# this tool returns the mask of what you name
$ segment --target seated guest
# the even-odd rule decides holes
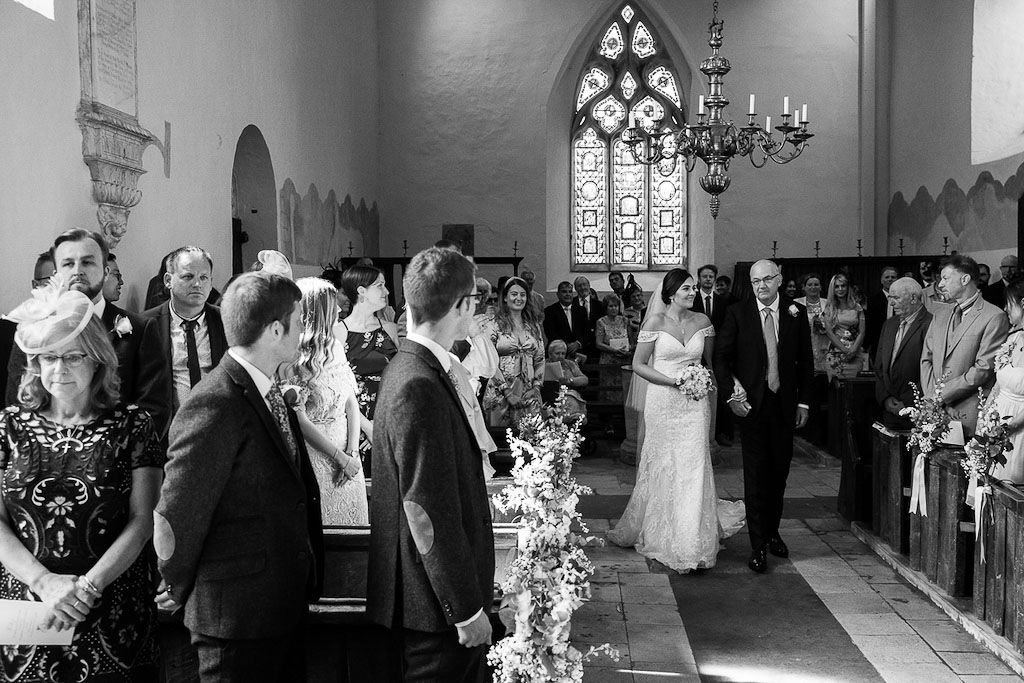
[[[18,406],[7,407],[0,418],[0,478],[3,492],[0,515],[0,599],[40,601],[49,608],[43,627],[74,630],[70,646],[0,647],[0,663],[6,680],[45,681],[157,680],[156,609],[152,597],[156,569],[145,549],[153,531],[153,509],[158,498],[164,458],[152,420],[142,408],[119,406],[117,358],[105,326],[92,310],[90,298],[77,290],[59,293],[55,287],[43,301],[31,301],[10,314],[20,322],[15,340],[27,359],[26,371],[19,377]]]
[[[110,253],[107,260],[107,274],[104,281],[103,295],[107,302],[115,302],[120,300],[123,283],[123,279],[115,255]]]
[[[822,318],[826,334],[830,342],[828,354],[829,361],[827,370],[831,375],[854,376],[863,366],[863,353],[862,346],[865,335],[865,322],[863,307],[855,301],[847,276],[841,273],[834,276],[829,285],[828,298],[823,307]]]
[[[568,349],[568,353],[574,356],[581,351],[588,338],[588,323],[586,310],[574,299],[574,292],[572,284],[567,281],[559,282],[557,290],[557,302],[544,309],[543,328],[545,336],[549,342],[558,339],[566,342]]]
[[[913,278],[901,278],[892,283],[888,290],[889,304],[893,311],[893,316],[884,322],[880,334],[872,369],[876,377],[875,390],[876,399],[882,410],[882,421],[889,429],[908,430],[912,426],[908,418],[900,415],[900,410],[913,405],[914,395],[911,385],[921,386],[920,361],[925,335],[933,316],[923,307],[921,286]]]
[[[622,373],[620,366],[630,363],[635,348],[637,335],[621,312],[622,304],[618,296],[612,294],[604,296],[603,303],[606,314],[597,321],[596,330],[595,345],[600,354],[600,376],[601,400],[621,402],[623,398],[622,391]]]
[[[867,299],[865,312],[866,332],[864,346],[865,350],[873,357],[883,323],[894,315],[893,309],[889,297],[889,290],[892,284],[898,277],[898,270],[892,266],[887,266],[882,269],[880,280],[882,290],[872,295]]]
[[[169,300],[142,314],[155,322],[163,350],[163,356],[171,377],[168,400],[175,413],[195,385],[219,363],[227,347],[220,309],[207,301],[212,288],[213,261],[208,252],[200,247],[186,246],[171,252],[165,265],[165,288],[170,294]]]
[[[1011,254],[1006,256],[1001,260],[1000,267],[1001,279],[995,283],[991,284],[985,288],[983,298],[1001,309],[1005,307],[1006,302],[1005,289],[1009,280],[1017,273],[1019,262],[1017,256]]]
[[[587,413],[586,402],[576,389],[589,385],[589,379],[584,375],[575,362],[566,358],[566,344],[560,340],[554,340],[548,346],[548,354],[544,372],[544,381],[549,382],[555,382],[567,388],[564,406],[565,418],[579,421],[581,424],[585,423]],[[605,298],[612,298],[612,294]]]
[[[1024,333],[1021,329],[1024,323],[1024,280],[1015,275],[1005,287],[1006,310],[1011,330],[995,361],[996,382],[988,400],[998,408],[1001,417],[1006,418],[1012,444],[1011,450],[1005,454],[1007,462],[1003,465],[996,464],[992,474],[995,478],[1018,486],[1024,484]]]
[[[484,406],[488,413],[489,424],[493,426],[518,426],[521,418],[538,413],[541,406],[540,388],[543,381],[544,357],[544,345],[541,327],[528,303],[527,284],[521,278],[511,277],[506,280],[499,301],[499,309],[487,330],[499,356],[499,369],[488,383]]]

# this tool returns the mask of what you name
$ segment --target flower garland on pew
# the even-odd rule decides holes
[[[501,512],[520,511],[518,553],[503,584],[502,620],[511,633],[493,645],[487,656],[488,663],[494,668],[494,680],[503,683],[582,682],[584,661],[603,652],[618,661],[619,653],[607,644],[590,648],[585,655],[569,643],[571,616],[590,596],[590,577],[595,569],[582,548],[595,539],[573,532],[572,525],[577,523],[583,535],[589,532],[576,508],[580,496],[591,493],[590,489],[579,484],[571,475],[573,461],[579,456],[580,433],[578,421],[565,414],[566,387],[562,388],[547,416],[535,415],[522,419],[519,437],[507,432],[515,463],[512,472],[514,482],[493,497],[494,506]]]
[[[914,405],[901,410],[900,414],[909,418],[913,425],[908,441],[908,447],[917,451],[912,478],[912,492],[909,512],[927,516],[927,506],[924,468],[927,459],[950,429],[951,418],[944,408],[942,397],[946,380],[949,372],[942,375],[936,384],[933,397],[925,397],[916,383],[910,382],[914,397]]]
[[[983,390],[979,388],[979,414],[976,433],[966,444],[959,463],[968,477],[967,503],[974,508],[975,524],[975,537],[979,545],[981,562],[985,563],[985,553],[983,527],[988,499],[991,494],[992,470],[998,464],[1006,464],[1006,453],[1013,448],[1008,426],[1009,416],[1002,417],[993,399],[986,402]]]

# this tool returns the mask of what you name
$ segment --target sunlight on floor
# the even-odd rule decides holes
[[[701,675],[711,677],[715,680],[728,681],[742,681],[746,683],[772,683],[776,682],[795,683],[838,683],[842,679],[824,677],[820,675],[803,675],[788,671],[772,670],[754,667],[713,665],[701,665],[700,670]]]

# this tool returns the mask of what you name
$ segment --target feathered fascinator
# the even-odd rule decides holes
[[[263,265],[262,271],[283,276],[294,281],[291,265],[287,258],[281,253],[275,250],[261,250],[257,256],[258,261]]]
[[[31,298],[18,306],[4,317],[19,324],[14,338],[19,347],[28,355],[38,355],[61,347],[73,340],[85,329],[94,314],[93,302],[84,294],[74,290],[69,291],[63,278],[54,275],[46,286],[33,289]]]

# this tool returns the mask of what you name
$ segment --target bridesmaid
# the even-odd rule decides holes
[[[1013,447],[1006,455],[1007,461],[1005,465],[996,465],[992,474],[994,478],[1017,485],[1024,485],[1024,330],[1024,278],[1014,280],[1005,288],[1006,301],[1005,308],[1011,327],[1007,340],[995,358],[996,382],[989,400],[995,402],[1001,416],[1010,418],[1008,422]]]

